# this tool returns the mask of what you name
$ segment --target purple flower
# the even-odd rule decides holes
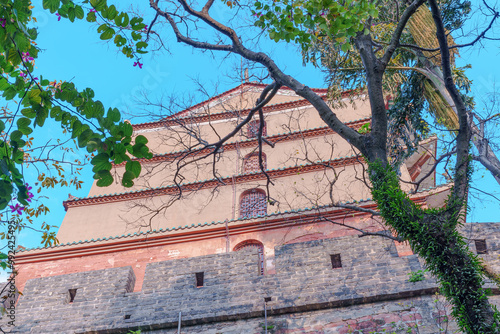
[[[2,19],[0,19],[0,23],[3,28],[5,27],[6,23],[6,19],[4,18]]]
[[[9,206],[10,208],[12,213],[18,213],[16,214],[21,215],[23,210],[24,210],[24,208],[18,204],[14,205],[16,206],[11,205]]]
[[[90,12],[96,12],[96,10],[95,9],[91,9]]]
[[[139,66],[140,69],[142,69],[143,64],[138,61],[133,63],[135,64],[132,66],[136,67],[134,66]]]
[[[21,77],[25,78],[26,77],[26,73],[25,73],[21,71],[20,74]]]
[[[28,198],[26,200],[29,202],[31,202],[31,199],[35,196],[29,191],[33,188],[27,183],[24,185],[26,186],[27,194]]]
[[[145,31],[147,32],[148,30],[148,25],[145,25],[144,30]]]
[[[61,15],[58,13],[56,13],[57,18],[58,16],[58,21],[62,20],[61,19]]]
[[[31,58],[29,52],[23,52],[22,54],[22,58],[23,62],[26,62],[34,60],[34,59],[32,56]]]

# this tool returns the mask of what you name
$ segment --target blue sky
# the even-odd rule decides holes
[[[170,53],[146,55],[143,61],[144,65],[142,69],[133,66],[133,60],[127,59],[112,45],[100,41],[94,25],[90,25],[86,21],[72,23],[63,19],[59,22],[56,16],[42,9],[40,5],[41,1],[35,1],[34,15],[39,22],[39,33],[38,44],[44,51],[40,53],[37,63],[37,74],[43,74],[44,78],[71,81],[80,89],[91,87],[106,108],[111,106],[127,109],[132,113],[137,110],[134,101],[143,91],[152,98],[176,94],[180,96],[196,89],[193,77],[204,84],[209,92],[213,92],[216,85],[219,93],[239,84],[226,76],[240,60],[234,57],[223,62],[222,55],[214,59],[208,54],[193,50],[189,47],[177,44],[171,34],[165,37],[170,48]],[[470,63],[474,67],[466,73],[474,82],[474,90],[478,96],[487,97],[492,90],[499,75],[499,70],[494,65],[498,55],[498,48],[492,43],[485,48],[471,52],[461,52],[464,57],[460,62]],[[324,87],[324,81],[321,72],[309,66],[304,68],[300,55],[293,46],[279,45],[269,42],[264,44],[266,50],[270,49],[280,65],[285,68],[287,73],[295,76],[305,84],[312,87]],[[48,197],[43,200],[52,212],[44,220],[52,225],[60,225],[64,216],[62,201],[68,198],[68,193],[78,197],[87,196],[92,182],[91,168],[86,167],[80,179],[84,181],[83,190],[77,191],[65,187],[42,193]],[[469,221],[487,222],[497,220],[498,202],[486,200],[470,202],[475,207],[469,216]],[[480,170],[476,173],[474,184],[481,189],[497,193],[500,188],[489,174]],[[18,236],[18,243],[29,248],[38,246],[41,237],[38,233],[25,230]],[[38,132],[44,139],[64,137],[57,124],[51,124]],[[144,119],[133,119],[132,122],[140,122]],[[221,17],[225,13],[215,13]],[[82,152],[74,154],[86,154]]]

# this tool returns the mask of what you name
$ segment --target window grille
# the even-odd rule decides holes
[[[252,153],[247,155],[244,159],[243,172],[245,173],[256,172],[260,171],[259,160],[259,153]],[[263,152],[262,154],[263,166],[265,170],[267,167],[266,156]]]
[[[256,138],[258,135],[260,124],[260,120],[253,120],[248,123],[247,132],[247,136],[250,138]],[[262,133],[262,136],[266,136],[267,134],[267,130],[266,123],[264,120],[264,125]]]
[[[245,249],[252,249],[256,248],[258,250],[259,266],[259,273],[260,275],[264,275],[264,247],[262,243],[256,240],[247,240],[238,244],[234,249],[234,251],[239,251]]]
[[[252,189],[243,193],[240,200],[240,218],[249,218],[268,214],[267,213],[267,205],[266,196],[265,192],[259,189]]]

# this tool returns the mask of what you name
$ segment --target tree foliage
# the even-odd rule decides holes
[[[58,123],[64,132],[68,133],[78,147],[87,150],[98,186],[107,186],[113,182],[112,163],[119,164],[126,161],[126,169],[120,180],[127,187],[133,186],[133,180],[139,176],[141,167],[133,158],[146,158],[151,156],[144,136],[132,137],[133,131],[131,123],[121,121],[121,113],[115,108],[105,108],[102,102],[94,98],[94,92],[91,88],[79,89],[73,83],[54,80],[35,73],[35,65],[40,49],[36,42],[37,37],[36,20],[33,16],[31,2],[27,0],[16,1],[2,0],[0,4],[0,66],[1,70],[0,89],[3,99],[16,103],[16,110],[5,110],[0,120],[0,210],[4,210],[2,216],[2,223],[11,222],[19,228],[25,227],[31,220],[50,209],[42,205],[34,206],[33,196],[22,172],[31,165],[42,164],[58,173],[54,177],[40,172],[38,179],[41,188],[52,188],[56,185],[72,185],[79,189],[81,181],[65,173],[63,165],[68,163],[76,168],[73,173],[77,172],[83,161],[63,161],[51,158],[41,158],[34,153],[36,144],[51,148],[58,146],[65,151],[73,150],[69,141],[54,144],[40,144],[41,138],[36,139],[31,136],[36,127],[43,127],[49,118]],[[140,18],[129,19],[128,13],[118,12],[113,5],[109,7],[102,1],[85,1],[79,4],[70,1],[44,0],[43,7],[61,18],[66,18],[72,21],[85,19],[94,23],[100,15],[114,23],[98,26],[97,31],[103,41],[113,37],[115,43],[127,57],[137,57],[148,44],[142,40],[145,26]],[[45,224],[41,227],[45,232],[42,242],[46,245],[56,241],[54,232],[48,232],[50,225]]]

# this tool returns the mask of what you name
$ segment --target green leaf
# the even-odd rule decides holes
[[[116,25],[124,28],[128,26],[129,21],[129,17],[127,13],[122,13],[116,17],[114,21],[115,21]]]
[[[96,13],[94,12],[91,12],[87,13],[86,21],[87,20],[89,22],[96,22]]]
[[[78,137],[78,144],[80,148],[86,147],[87,145],[87,143],[93,134],[93,131],[89,129],[87,129],[81,133]]]
[[[133,50],[132,48],[128,46],[124,46],[122,49],[122,53],[127,57],[129,58],[133,58]]]
[[[149,45],[146,43],[147,42],[141,41],[136,44],[136,48],[139,49],[145,48]]]
[[[93,90],[90,88],[86,88],[82,93],[84,96],[91,99],[94,98],[95,94]]]
[[[14,87],[10,86],[12,87],[7,88],[2,95],[6,100],[11,100],[16,96],[18,92],[17,91]]]
[[[116,19],[115,18],[118,13],[115,6],[113,5],[112,5],[108,7],[107,12],[107,18],[110,20]]]
[[[75,7],[75,14],[78,19],[83,19],[85,15],[84,12],[83,8],[81,6],[77,5]]]
[[[31,120],[27,118],[20,118],[19,120],[18,118],[17,124],[19,128],[26,127],[30,125],[31,124]]]
[[[19,141],[22,137],[23,135],[21,131],[17,130],[13,131],[10,135],[10,140],[15,142]]]
[[[43,126],[45,121],[48,116],[48,112],[46,108],[40,107],[37,109],[35,109],[36,113],[35,122],[35,124],[41,127],[42,126]]]
[[[123,37],[120,35],[116,35],[114,41],[115,44],[119,47],[120,47],[126,44],[127,42],[127,40]]]
[[[81,121],[77,120],[75,120],[72,125],[72,134],[71,138],[75,138],[79,136],[81,134],[83,130]]]
[[[136,41],[141,40],[142,36],[141,34],[134,31],[132,31],[131,35],[134,41]]]
[[[137,161],[129,161],[126,163],[125,170],[128,171],[132,172],[135,178],[139,177],[139,176],[141,172],[141,164]]]
[[[131,124],[127,122],[124,122],[122,126],[123,128],[123,132],[125,137],[129,137],[132,136],[133,132],[133,128]]]
[[[107,40],[111,39],[114,35],[115,34],[115,30],[113,28],[109,27],[107,27],[107,29],[100,35],[100,39],[103,40]]]
[[[135,143],[137,144],[141,144],[144,145],[148,143],[148,142],[147,138],[142,135],[138,135],[135,139]]]
[[[97,150],[101,147],[102,147],[102,143],[100,139],[93,137],[95,138],[91,138],[87,143],[87,152],[91,153]]]
[[[64,6],[64,3],[62,7],[58,9],[57,13],[61,15],[60,16],[67,18],[68,16],[68,8],[70,7]]]
[[[5,124],[1,119],[0,121],[0,132],[4,130],[5,128]]]
[[[51,13],[52,13],[56,12],[59,7],[60,1],[61,0],[43,0],[43,8],[45,9],[49,9]]]
[[[32,133],[32,129],[28,126],[31,124],[31,120],[23,117],[23,118],[18,119],[17,124],[19,131],[20,131],[25,135]]]
[[[10,201],[10,197],[11,199],[10,195],[8,199],[0,198],[0,210],[1,210],[5,209]]]
[[[123,186],[128,188],[133,186],[134,184],[133,179],[135,178],[133,173],[129,171],[127,171],[123,174],[122,183]]]
[[[21,58],[19,54],[15,48],[9,50],[7,59],[15,66],[21,63]]]
[[[13,186],[11,182],[4,180],[3,179],[0,183],[0,197],[4,199],[6,199],[10,201],[12,192],[13,192]],[[4,175],[9,175],[10,177],[10,173],[7,168],[7,167],[3,168],[2,168]],[[8,170],[6,174],[4,170]],[[0,164],[1,166],[1,162]]]
[[[14,38],[15,43],[18,49],[23,50],[25,50],[29,48],[30,42],[26,35],[22,34],[16,34]]]
[[[108,171],[112,169],[112,165],[109,161],[109,156],[108,154],[103,152],[97,155],[91,160],[91,164],[94,166],[92,170],[95,172],[100,172],[98,171],[106,170]]]
[[[14,149],[12,155],[12,159],[15,163],[20,164],[22,163],[24,159],[24,155],[23,151],[21,151],[17,149]]]
[[[95,101],[94,106],[93,104],[93,109],[92,113],[93,117],[102,117],[104,114],[104,110],[105,110],[103,105],[101,101]]]
[[[107,118],[108,118],[113,122],[119,122],[121,118],[121,116],[119,110],[116,108],[110,108],[108,109]]]
[[[69,8],[68,9],[68,17],[71,22],[74,22],[76,17],[75,9],[71,7]]]
[[[50,117],[60,121],[59,116],[61,115],[62,111],[62,109],[58,106],[56,106],[52,108],[50,112]],[[26,117],[30,117],[29,116],[23,113]]]
[[[30,102],[31,102],[34,104],[39,104],[41,103],[41,99],[40,95],[41,91],[38,89],[33,89],[28,92],[27,96]]]
[[[115,154],[122,155],[126,153],[126,149],[124,145],[121,143],[116,143],[118,144],[114,145],[114,150]]]
[[[143,18],[135,17],[134,17],[130,20],[130,24],[133,30],[138,31],[144,29],[145,25],[145,24],[141,22],[143,22]]]
[[[94,178],[98,180],[96,184],[97,186],[102,187],[106,187],[112,184],[113,182],[113,177],[110,172],[111,171],[106,170],[102,170],[95,173]]]
[[[100,11],[106,8],[106,0],[90,0],[90,5],[98,11]]]
[[[10,85],[7,79],[3,77],[1,77],[0,80],[0,90],[2,90],[2,91],[8,88],[9,86],[10,88]]]

